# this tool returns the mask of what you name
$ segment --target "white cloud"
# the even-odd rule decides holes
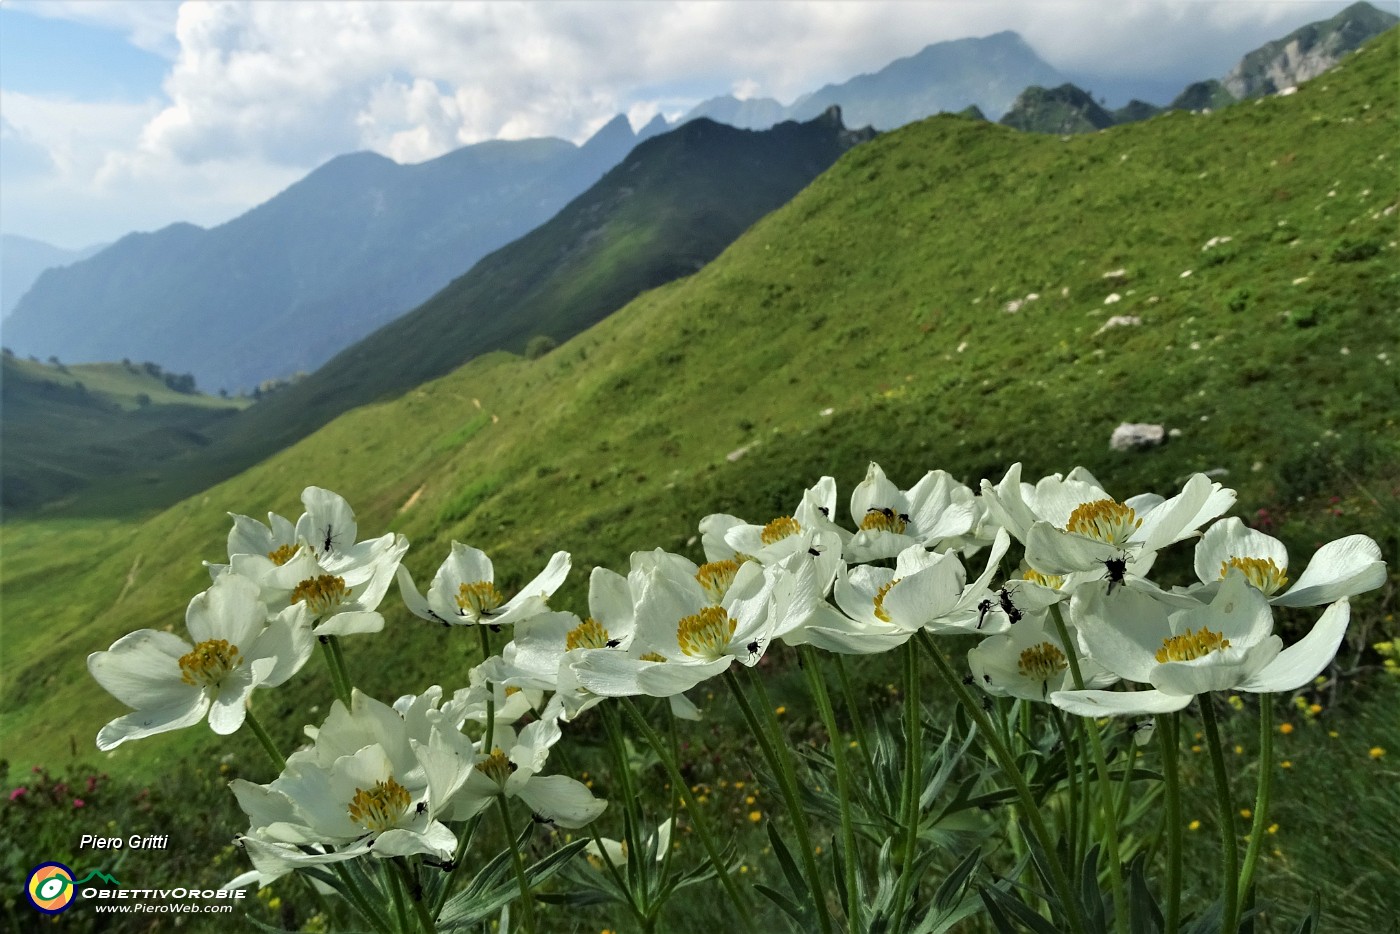
[[[1111,5],[1095,0],[795,2],[579,2],[417,3],[226,0],[206,2],[21,2],[19,10],[120,30],[140,47],[158,49],[172,60],[162,99],[138,105],[97,105],[5,95],[6,145],[42,146],[55,166],[43,189],[54,201],[52,216],[79,216],[82,199],[110,209],[101,224],[114,224],[119,203],[133,204],[130,227],[179,219],[213,222],[235,215],[335,155],[368,148],[405,163],[425,160],[466,144],[488,139],[551,135],[581,141],[619,112],[639,127],[659,112],[672,119],[704,98],[728,92],[789,102],[805,92],[872,70],[938,41],[1015,29],[1053,65],[1065,71],[1098,75],[1147,74],[1185,81],[1221,75],[1245,50],[1309,21],[1332,15],[1343,3],[1124,0]],[[39,210],[14,208],[35,199],[6,185],[4,228],[42,237],[32,225]],[[121,233],[104,227],[57,239],[83,243]]]

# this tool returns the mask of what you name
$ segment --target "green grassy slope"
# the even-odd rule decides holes
[[[0,465],[3,477],[3,508],[8,515],[69,496],[97,479],[117,472],[140,481],[159,463],[178,463],[180,456],[208,444],[208,432],[249,402],[245,399],[227,399],[196,393],[176,392],[157,376],[137,365],[111,364],[52,365],[6,356],[0,361],[3,398],[0,402]]]
[[[537,362],[493,353],[401,397],[348,413],[288,450],[142,524],[30,521],[4,527],[4,740],[44,758],[83,745],[121,708],[85,675],[83,657],[140,626],[180,626],[184,603],[208,581],[198,558],[220,559],[230,511],[297,515],[299,489],[312,482],[343,492],[356,507],[365,534],[394,527],[411,537],[410,569],[429,575],[454,537],[490,550],[506,586],[523,581],[558,547],[575,554],[574,597],[591,564],[620,565],[634,548],[691,549],[697,518],[717,509],[761,519],[789,510],[803,487],[825,472],[837,476],[844,497],[873,457],[903,484],[934,465],[974,482],[1022,459],[1031,475],[1084,463],[1118,492],[1170,491],[1190,470],[1224,470],[1245,514],[1265,506],[1300,560],[1325,534],[1370,531],[1396,562],[1393,506],[1400,481],[1397,285],[1395,32],[1297,93],[1203,117],[1178,113],[1068,141],[945,116],[861,145],[697,274],[650,292]],[[386,695],[433,681],[461,682],[467,652],[392,608],[389,636],[350,641],[345,652],[359,684]],[[194,730],[121,748],[110,767],[150,769],[161,757],[213,746],[211,734]],[[1107,436],[1122,421],[1159,421],[1180,434],[1152,452],[1110,454]],[[318,665],[263,704],[269,720],[324,692]],[[1110,315],[1139,315],[1142,324],[1102,330]],[[1378,614],[1375,598],[1358,602],[1357,620]],[[277,724],[288,738],[300,721]]]
[[[230,422],[199,460],[177,464],[153,482],[118,479],[69,506],[69,514],[131,515],[136,508],[170,504],[267,457],[353,407],[398,394],[493,349],[523,350],[530,336],[542,334],[562,340],[584,330],[647,289],[698,270],[763,215],[787,201],[854,144],[871,137],[868,132],[845,130],[834,112],[804,124],[789,122],[759,133],[699,120],[643,143],[595,185],[536,230],[487,257],[424,304],[336,356],[317,372]]]

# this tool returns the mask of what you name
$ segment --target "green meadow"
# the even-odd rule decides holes
[[[1277,846],[1260,869],[1262,883],[1296,923],[1314,890],[1323,892],[1325,930],[1393,930],[1395,906],[1383,880],[1395,878],[1399,820],[1400,692],[1371,645],[1400,635],[1395,619],[1400,541],[1400,234],[1399,35],[1394,30],[1291,95],[1242,103],[1208,114],[1176,112],[1090,135],[1042,137],[956,116],[938,116],[861,144],[698,272],[650,292],[536,360],[497,351],[389,400],[355,409],[247,471],[151,516],[16,519],[2,526],[3,676],[0,728],[12,787],[34,763],[62,773],[90,767],[178,799],[177,773],[208,810],[187,814],[186,838],[222,848],[242,826],[231,796],[220,806],[214,776],[227,752],[242,775],[266,782],[247,731],[221,741],[203,726],[132,743],[99,757],[92,738],[125,708],[87,676],[85,658],[139,627],[183,629],[184,605],[210,582],[201,560],[224,561],[229,513],[297,515],[304,485],[335,489],[355,507],[362,536],[401,531],[413,542],[405,563],[422,583],[458,540],[490,553],[503,591],[530,579],[556,549],[572,553],[574,572],[554,603],[581,611],[591,567],[625,568],[629,552],[660,547],[699,558],[697,520],[718,511],[760,522],[788,513],[817,477],[835,476],[842,504],[873,459],[903,488],[937,467],[974,486],[1023,461],[1027,478],[1085,465],[1119,497],[1149,490],[1171,496],[1190,473],[1203,470],[1240,494],[1235,515],[1285,541],[1298,568],[1320,543],[1359,531],[1382,544],[1389,584],[1354,601],[1350,636],[1327,680],[1282,715],[1292,726],[1275,744],[1291,764],[1279,780]],[[477,658],[474,638],[420,624],[390,595],[385,633],[346,639],[346,659],[357,686],[385,700],[438,683],[452,690]],[[290,685],[257,696],[258,713],[286,749],[332,693],[316,658]],[[815,734],[792,657],[775,653],[773,694],[790,708],[793,735]],[[695,741],[714,760],[740,761],[733,715],[717,704]],[[1169,441],[1151,450],[1112,452],[1108,437],[1121,421],[1163,424]],[[723,807],[740,839],[762,846],[739,797]],[[1283,611],[1279,628],[1290,641],[1315,620],[1314,611]],[[723,919],[705,906],[667,930],[710,930]],[[890,675],[873,661],[859,669],[875,694]],[[226,881],[243,867],[225,854],[208,878]],[[608,915],[583,912],[573,930],[600,930]],[[1226,724],[1248,754],[1252,720]],[[590,732],[585,723],[579,762],[589,762]]]

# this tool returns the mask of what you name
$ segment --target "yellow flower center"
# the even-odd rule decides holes
[[[737,621],[733,620],[721,606],[705,607],[700,613],[680,619],[677,636],[679,648],[686,655],[714,660],[723,655],[737,627]]]
[[[1132,508],[1110,499],[1105,499],[1082,504],[1072,512],[1065,528],[1068,532],[1079,534],[1101,542],[1117,545],[1122,543],[1142,524]]]
[[[1203,627],[1197,631],[1188,630],[1183,634],[1165,638],[1162,647],[1155,654],[1156,661],[1160,663],[1188,661],[1203,657],[1215,651],[1223,650],[1230,647],[1231,642],[1220,634]]]
[[[712,602],[719,603],[732,585],[741,563],[733,558],[700,565],[695,575],[696,579]]]
[[[344,602],[350,593],[342,577],[329,575],[320,576],[300,581],[291,594],[290,603],[305,602],[315,615],[322,615],[335,609]]]
[[[801,526],[794,518],[785,516],[774,519],[764,526],[760,534],[761,542],[765,545],[771,545],[793,535],[801,533]]]
[[[1058,575],[1045,574],[1030,568],[1026,568],[1023,574],[1023,579],[1057,591],[1063,587],[1065,580],[1064,576]]]
[[[902,534],[908,526],[908,516],[898,513],[890,507],[870,508],[860,522],[860,530],[876,530]]]
[[[891,618],[884,607],[884,600],[889,592],[901,579],[896,578],[891,580],[882,586],[877,592],[873,600],[874,612],[875,616],[882,621],[886,622],[890,622]]]
[[[470,583],[462,583],[455,601],[464,615],[486,616],[503,604],[504,600],[491,581],[478,581]]]
[[[1281,568],[1270,558],[1233,557],[1222,562],[1220,576],[1223,580],[1230,568],[1236,568],[1243,572],[1248,582],[1267,596],[1271,596],[1285,586],[1288,582],[1285,570]]]
[[[509,775],[515,771],[517,767],[499,747],[494,747],[491,754],[477,763],[475,769],[503,788]]]
[[[200,643],[190,652],[180,658],[178,663],[182,673],[181,680],[185,683],[194,686],[218,688],[226,674],[242,663],[241,655],[237,646],[231,645],[225,640],[207,640]]]
[[[650,662],[664,663],[668,660],[659,653],[653,652],[648,652],[639,656],[639,660]]]
[[[566,636],[566,650],[573,650],[579,648],[585,648],[598,649],[607,647],[610,637],[605,627],[590,617],[568,632]]]
[[[281,566],[287,563],[290,559],[296,555],[299,549],[299,545],[289,544],[285,544],[266,554],[267,556],[276,566]]]
[[[407,810],[411,801],[410,793],[392,777],[377,783],[369,790],[357,788],[348,808],[349,817],[357,823],[373,832],[382,832],[394,826]]]
[[[1067,659],[1060,647],[1047,641],[1023,650],[1019,655],[1018,670],[1023,676],[1031,680],[1045,682],[1066,670],[1068,666]]]

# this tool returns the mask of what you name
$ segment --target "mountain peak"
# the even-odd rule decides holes
[[[1247,54],[1222,80],[1223,87],[1239,100],[1275,93],[1314,77],[1334,66],[1341,58],[1375,36],[1400,23],[1400,17],[1378,9],[1367,2],[1356,2],[1331,18],[1308,24]]]
[[[619,113],[605,124],[583,143],[582,149],[590,149],[614,146],[620,144],[630,144],[635,138],[630,122],[626,115]]]

